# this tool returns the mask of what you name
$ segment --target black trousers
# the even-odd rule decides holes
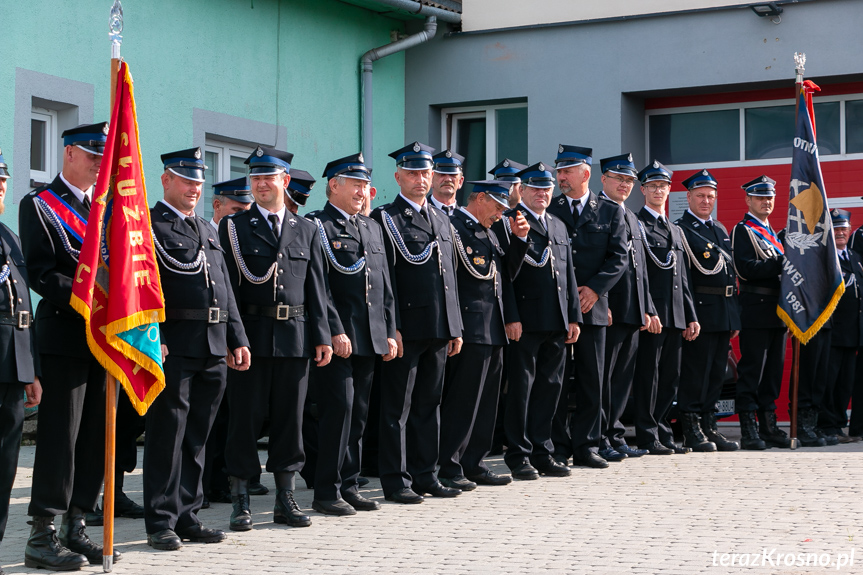
[[[787,332],[786,328],[756,329],[748,328],[740,331],[739,338],[741,357],[737,367],[738,379],[736,388],[735,409],[737,413],[756,411],[775,411],[778,397],[780,393],[785,357]]]
[[[126,392],[120,388],[117,406],[116,428],[115,463],[115,485],[122,490],[124,473],[130,473],[137,467],[137,439],[145,430],[145,416],[139,415],[132,405]]]
[[[266,468],[269,472],[295,472],[300,470],[305,462],[302,438],[303,410],[307,392],[309,372],[309,358],[273,358],[253,356],[250,369],[246,371],[230,371],[226,396],[229,403],[229,428],[225,452],[227,475],[248,480],[260,474],[261,465],[257,450],[257,441],[265,423],[269,417],[269,434],[268,457]]]
[[[818,427],[840,430],[846,427],[848,420],[847,410],[852,393],[852,389],[854,382],[857,357],[857,348],[832,346],[830,352],[830,359],[827,383],[819,412]]]
[[[443,402],[441,408],[440,467],[439,476],[451,479],[458,476],[481,474],[486,468],[482,461],[491,449],[496,417],[501,380],[503,357],[503,346],[465,343],[460,353],[448,360]]]
[[[24,392],[22,383],[0,383],[0,541],[2,541],[6,528],[8,518],[11,493],[16,475],[24,418]]]
[[[813,408],[820,408],[829,377],[829,363],[833,360],[830,356],[832,330],[823,328],[805,345],[800,345],[798,400],[798,410]],[[789,386],[789,411],[790,409],[792,388]]]
[[[147,533],[152,534],[165,529],[186,529],[199,523],[197,516],[203,502],[202,481],[205,445],[225,389],[226,361],[223,357],[191,358],[168,354],[164,363],[166,386],[147,411],[143,472],[145,523]]]
[[[849,421],[849,435],[854,436],[863,436],[863,348],[858,348],[857,360],[855,367],[854,383],[852,394],[852,410]],[[853,403],[855,398],[858,404]]]
[[[675,398],[680,377],[682,330],[671,328],[663,328],[660,334],[652,334],[645,331],[639,333],[636,372],[634,382],[635,420],[637,446],[645,447],[656,441],[667,443],[673,442],[673,433],[666,419],[667,414]]]
[[[330,501],[340,498],[340,492],[349,487],[356,491],[356,480],[358,476],[361,457],[361,440],[368,412],[368,401],[374,370],[375,358],[371,356],[364,357],[352,355],[346,359],[335,355],[327,366],[313,371],[311,381],[316,399],[318,415],[317,459],[314,480],[314,496],[316,500]],[[352,485],[348,486],[342,476],[342,470],[350,472]]]
[[[505,426],[508,447],[505,456],[505,462],[512,470],[526,460],[541,462],[551,456],[554,448],[551,439],[551,426],[561,392],[565,359],[565,331],[533,332],[523,333],[520,340],[509,343],[507,351],[508,384]]]
[[[440,411],[448,339],[427,339],[403,342],[403,357],[383,363],[381,373],[381,406],[379,444],[379,468],[381,484],[385,495],[389,495],[399,490],[413,485],[428,486],[436,481],[435,468],[437,464],[439,451]]]
[[[578,340],[574,345],[575,354],[574,359],[575,365],[573,383],[576,399],[576,406],[569,421],[569,429],[573,454],[579,454],[589,451],[597,453],[601,435],[601,418],[605,361],[606,333],[607,328],[603,326],[583,325]]]
[[[703,332],[693,341],[683,341],[682,346],[681,375],[677,398],[678,407],[681,412],[702,413],[713,413],[721,394],[727,365],[730,339],[730,331]]]
[[[624,438],[626,429],[620,420],[628,403],[630,394],[632,389],[637,357],[639,326],[614,323],[606,328],[606,338],[605,361],[602,420],[603,437],[601,447],[617,447],[627,444]]]
[[[83,359],[45,354],[41,354],[42,375],[40,379],[43,393],[39,409],[39,420],[31,496],[28,514],[32,516],[56,516],[67,512],[71,505],[92,512],[97,504],[104,476],[105,371],[94,357]]]

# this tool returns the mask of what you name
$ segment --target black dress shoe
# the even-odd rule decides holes
[[[90,539],[86,532],[86,527],[83,510],[73,506],[64,516],[59,535],[59,541],[71,551],[85,556],[91,564],[102,564],[103,546]],[[114,550],[113,554],[114,562],[118,561],[121,557],[118,551]]]
[[[497,474],[489,470],[485,470],[480,474],[470,476],[468,479],[479,485],[494,486],[501,486],[506,485],[512,482],[512,477],[509,475],[503,475]]]
[[[641,457],[650,453],[645,449],[633,448],[628,445],[624,444],[613,448],[620,453],[625,455],[629,458],[634,458]]]
[[[659,442],[655,441],[653,443],[643,447],[643,449],[646,449],[650,455],[671,455],[675,453],[675,451],[665,446]]]
[[[511,470],[512,478],[519,480],[534,480],[539,479],[539,471],[528,462],[524,462]]]
[[[231,493],[220,489],[218,490],[212,490],[206,495],[206,499],[211,503],[232,503]]]
[[[254,496],[265,495],[269,493],[269,489],[258,481],[259,482],[249,482],[247,490],[249,494]]]
[[[393,493],[385,496],[386,500],[398,503],[407,504],[418,504],[423,502],[424,500],[423,496],[418,494],[409,488],[403,488]]]
[[[86,525],[91,526],[103,526],[104,522],[104,518],[103,513],[101,508],[97,505],[93,512],[87,512],[85,515],[85,521]]]
[[[182,546],[182,541],[173,530],[167,529],[155,533],[147,535],[147,544],[157,550],[167,550],[171,551],[180,549]]]
[[[222,541],[227,537],[222,530],[206,528],[200,523],[184,529],[177,529],[176,534],[180,539],[198,543],[217,543]]]
[[[445,486],[463,491],[471,491],[477,489],[477,484],[461,475],[451,478],[440,478],[440,483]]]
[[[571,475],[571,470],[565,465],[560,463],[551,457],[548,457],[545,461],[537,462],[534,466],[540,474],[552,477],[566,477]]]
[[[341,499],[327,501],[314,499],[312,503],[312,509],[316,511],[327,515],[342,516],[356,515],[356,509],[345,501]]]
[[[600,450],[598,454],[600,457],[608,462],[618,462],[622,461],[628,457],[627,455],[622,453],[615,449],[611,447]]]
[[[438,481],[430,485],[416,488],[413,490],[420,495],[428,494],[434,497],[451,498],[461,495],[462,491],[456,488],[446,487]]]
[[[670,442],[662,442],[662,445],[668,449],[672,450],[674,454],[687,454],[693,451],[691,448],[679,445],[672,441]]]
[[[380,504],[377,502],[364,497],[358,493],[348,492],[342,494],[343,499],[357,511],[372,511],[380,509]]]
[[[124,493],[121,491],[116,494],[115,501],[114,516],[136,519],[140,519],[144,517],[144,511],[143,507],[132,500]]]
[[[573,465],[593,468],[602,469],[609,467],[608,461],[599,455],[590,451],[585,453],[579,454],[573,456]]]
[[[209,509],[211,505],[209,500],[206,495],[204,495],[202,500],[201,509]]]
[[[361,487],[365,486],[369,484],[369,479],[365,477],[361,476],[360,475],[357,479],[357,487]]]
[[[53,517],[44,517],[34,516],[28,523],[33,526],[25,548],[25,566],[31,568],[42,568],[54,571],[65,571],[78,570],[88,564],[88,558],[83,555],[71,551],[59,542],[54,524]]]

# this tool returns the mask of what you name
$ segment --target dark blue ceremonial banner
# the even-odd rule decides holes
[[[821,172],[811,109],[807,104],[807,90],[801,83],[799,87],[797,121],[793,149],[788,218],[784,237],[785,255],[781,277],[781,292],[777,312],[794,335],[805,345],[831,316],[844,290],[844,284],[839,265],[832,224]]]

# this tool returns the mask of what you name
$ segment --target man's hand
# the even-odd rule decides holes
[[[388,349],[389,349],[388,353],[382,356],[383,361],[389,361],[393,359],[397,356],[398,352],[398,345],[395,339],[391,338],[387,338]]]
[[[461,337],[457,337],[449,341],[447,351],[447,356],[451,357],[457,354],[461,351],[463,341]]]
[[[333,353],[333,348],[328,345],[316,345],[315,348],[315,360],[317,367],[323,367],[330,363]]]
[[[338,357],[347,358],[352,354],[352,347],[350,339],[344,333],[331,337],[333,353]]]
[[[739,330],[732,330],[730,335],[730,339],[733,339],[739,335]]]
[[[522,213],[519,211],[514,218],[510,216],[509,218],[511,231],[514,235],[520,238],[526,238],[530,228],[528,222]]]
[[[24,386],[26,398],[24,406],[28,408],[37,406],[41,402],[42,390],[40,379],[35,376],[33,383]]]
[[[661,321],[657,316],[650,316],[650,325],[648,328],[649,333],[656,334],[660,334],[663,328]]]
[[[165,359],[168,355],[168,349],[166,345],[165,344],[161,344],[161,349],[162,361],[164,364]]]
[[[651,325],[651,317],[647,314],[645,312],[644,317],[644,324],[640,327],[640,331],[644,331],[649,329]]]
[[[519,341],[522,334],[522,326],[521,322],[513,322],[505,324],[505,331],[507,336],[509,340],[514,341]]]
[[[612,319],[612,313],[610,307],[608,310],[608,326],[611,326],[613,322]]]
[[[577,341],[580,334],[580,327],[578,323],[569,323],[568,328],[567,338],[565,341],[566,344],[574,343]]]
[[[397,345],[397,357],[402,358],[404,353],[404,349],[403,342],[400,330],[396,330],[396,336],[395,340]]]
[[[688,341],[692,341],[697,338],[700,332],[700,324],[697,322],[690,322],[685,330],[684,329],[683,335],[684,339]]]
[[[587,286],[580,286],[578,289],[580,304],[582,313],[588,313],[592,308],[599,298],[596,292]]]
[[[228,366],[238,371],[245,371],[249,369],[251,362],[251,357],[249,348],[244,346],[236,349],[229,353],[227,357]]]

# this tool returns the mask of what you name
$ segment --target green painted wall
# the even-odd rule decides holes
[[[390,30],[404,30],[404,23],[334,0],[126,0],[122,53],[133,75],[150,205],[162,196],[160,153],[192,146],[192,109],[197,108],[287,127],[287,149],[295,154],[294,164],[318,177],[328,161],[361,150],[359,60],[364,51],[390,42]],[[15,158],[12,152],[16,67],[92,84],[95,92],[94,122],[109,116],[109,59],[108,18],[112,0],[33,0],[4,6],[0,51],[0,145],[12,172],[29,169],[29,158]],[[404,55],[400,53],[375,62],[375,162],[379,197],[391,197],[396,193],[387,153],[404,145]],[[17,206],[8,199],[2,221],[17,231]],[[323,183],[318,184],[307,207],[314,209],[324,205]],[[261,134],[261,143],[273,145],[274,134]],[[15,190],[16,200],[29,190]]]

